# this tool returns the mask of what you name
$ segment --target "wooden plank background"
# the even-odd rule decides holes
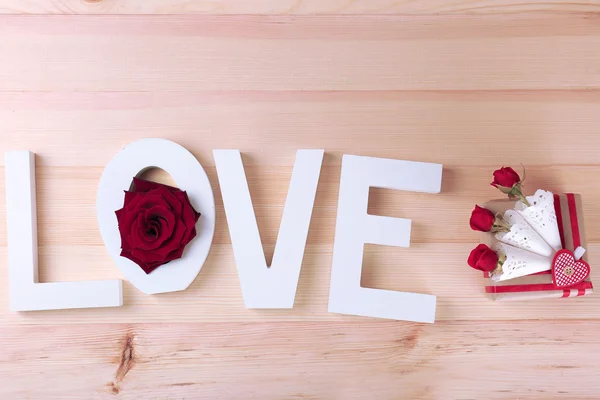
[[[484,0],[462,1],[273,0],[149,1],[0,0],[0,151],[27,149],[36,152],[41,281],[114,278],[121,276],[103,247],[96,223],[95,194],[102,168],[123,145],[143,137],[165,137],[188,147],[206,168],[216,195],[218,224],[210,257],[187,291],[147,297],[124,281],[125,304],[122,308],[21,313],[8,312],[5,212],[0,212],[0,399],[332,399],[600,399],[600,302],[599,297],[497,304],[483,298],[481,277],[464,263],[478,236],[466,224],[474,203],[498,196],[489,185],[491,171],[502,164],[528,167],[527,189],[544,188],[582,193],[592,269],[600,260],[600,144],[600,1]],[[436,294],[438,298],[437,323],[428,325],[328,314],[327,301],[341,156],[345,153],[444,163],[443,193],[432,195],[373,190],[370,212],[413,219],[412,246],[408,249],[366,246],[363,286]],[[216,148],[241,149],[267,258],[271,258],[296,148],[326,148],[326,152],[294,310],[245,310],[243,304],[211,151]],[[0,193],[4,193],[3,157],[0,161]],[[5,210],[5,195],[0,196],[0,209]]]

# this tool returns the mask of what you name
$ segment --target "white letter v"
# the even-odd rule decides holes
[[[246,308],[292,308],[298,282],[323,156],[325,150],[298,150],[292,174],[273,257],[271,269],[267,267],[241,157],[239,150],[213,150],[227,220],[243,296]]]

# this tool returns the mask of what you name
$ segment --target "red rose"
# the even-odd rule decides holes
[[[507,188],[511,188],[515,185],[521,182],[521,179],[518,173],[517,173],[510,167],[503,167],[493,172],[493,177],[494,179],[491,185],[496,187],[501,186]]]
[[[161,265],[181,257],[185,247],[196,235],[195,225],[200,215],[192,206],[186,192],[176,188],[157,183],[133,178],[133,191],[126,191],[123,208],[116,211],[121,239],[121,256],[128,258],[137,264],[148,274]]]
[[[486,232],[490,232],[494,225],[496,217],[490,210],[480,207],[476,205],[473,211],[470,219],[470,223],[471,229],[478,231]]]
[[[485,244],[479,244],[476,248],[472,250],[468,258],[468,264],[473,268],[482,271],[486,272],[490,272],[497,268],[498,262],[498,257],[496,253]]]

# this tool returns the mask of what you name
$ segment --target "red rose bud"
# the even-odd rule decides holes
[[[517,198],[521,200],[528,208],[530,205],[522,191],[521,185],[524,180],[510,167],[502,167],[492,173],[494,179],[491,185],[499,189],[502,193],[507,194],[509,198],[513,199]]]
[[[485,272],[490,272],[494,270],[498,267],[498,255],[494,251],[484,244],[479,244],[476,248],[472,250],[468,258],[468,264],[473,268]]]
[[[476,231],[489,232],[493,233],[502,231],[505,232],[509,232],[511,228],[510,225],[505,222],[502,217],[496,216],[489,210],[485,208],[479,207],[477,204],[471,215],[470,222],[471,229]]]
[[[491,185],[496,187],[501,186],[507,188],[511,188],[515,185],[519,184],[521,181],[519,174],[514,171],[511,167],[503,167],[493,172],[493,177],[494,179]]]
[[[169,186],[134,178],[134,190],[125,192],[124,207],[116,212],[121,239],[121,256],[128,258],[137,264],[148,274],[159,266],[181,257],[186,246],[196,235],[195,225],[200,215],[192,206],[186,192],[174,187]]]
[[[477,204],[472,212],[470,220],[470,225],[471,229],[478,231],[486,232],[490,232],[493,228],[496,217],[490,210],[480,207]]]

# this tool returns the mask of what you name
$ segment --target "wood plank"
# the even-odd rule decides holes
[[[294,308],[287,310],[249,310],[244,308],[231,245],[214,245],[207,261],[197,278],[186,291],[151,296],[141,293],[125,280],[124,285],[124,306],[118,309],[102,309],[8,313],[8,296],[0,296],[0,323],[4,326],[17,326],[23,324],[124,323],[247,321],[340,321],[344,322],[361,321],[365,318],[327,313],[332,244],[308,245],[305,255]],[[436,320],[508,320],[531,319],[557,320],[574,319],[599,319],[600,296],[518,302],[493,302],[484,296],[482,274],[467,267],[465,259],[474,244],[414,244],[410,249],[390,248],[383,246],[366,246],[362,286],[434,294],[438,296]],[[120,276],[118,270],[102,246],[72,246],[65,245],[40,248],[40,276],[43,281],[53,281],[113,278]],[[598,265],[599,244],[589,246],[591,265]],[[7,281],[1,281],[0,293],[8,293]],[[0,264],[0,273],[6,276],[6,264]],[[6,258],[6,248],[0,248],[0,257]]]
[[[412,243],[476,243],[479,237],[468,228],[468,219],[475,204],[494,198],[503,198],[502,194],[489,186],[492,171],[498,166],[489,165],[474,167],[447,167],[444,172],[443,192],[439,195],[372,189],[369,213],[413,219]],[[97,227],[95,197],[102,168],[37,167],[37,180],[39,240],[41,246],[67,244],[71,245],[96,246],[103,244]],[[528,168],[527,189],[541,187],[549,190],[582,193],[586,220],[588,242],[600,243],[600,232],[596,227],[600,226],[600,188],[591,184],[600,173],[600,166],[572,166],[554,167],[537,165]],[[245,168],[256,216],[263,241],[268,246],[274,246],[287,193],[292,165],[282,167],[249,166]],[[340,166],[329,166],[322,169],[308,240],[309,244],[333,244],[338,197]],[[217,214],[217,223],[214,244],[230,244],[222,200],[214,167],[208,167],[208,171],[215,195]],[[6,246],[6,230],[1,230],[0,235],[0,246]],[[0,192],[4,192],[4,171],[0,167]],[[3,212],[0,216],[0,226],[6,225],[6,216]],[[5,197],[0,195],[0,208],[5,209]]]
[[[590,50],[600,47],[600,25],[586,13],[566,16],[539,15],[510,19],[492,16],[407,18],[399,16],[282,16],[272,17],[250,16],[58,16],[51,18],[24,16],[0,16],[0,57],[8,62],[0,63],[0,91],[237,91],[241,90],[262,91],[419,90],[510,90],[587,89],[600,87],[600,53]]]
[[[38,154],[37,165],[77,167],[77,171],[63,171],[63,175],[77,177],[82,166],[103,167],[120,148],[143,137],[162,137],[178,142],[191,150],[205,167],[215,166],[211,150],[221,148],[237,148],[245,153],[244,163],[248,166],[292,166],[297,148],[323,148],[327,151],[324,161],[325,166],[339,166],[342,153],[444,163],[448,167],[496,166],[500,164],[561,166],[551,170],[558,174],[567,165],[597,165],[599,161],[596,148],[588,145],[595,140],[600,119],[597,107],[600,97],[599,90],[576,91],[543,91],[407,92],[385,91],[349,92],[169,92],[165,93],[15,92],[0,92],[0,119],[2,123],[1,151],[28,149]],[[545,171],[537,171],[529,177],[535,179]],[[568,179],[578,179],[575,173]]]
[[[26,2],[15,0],[1,0],[0,5],[0,13],[17,14],[186,14],[322,14],[389,14],[412,15],[461,14],[514,14],[526,12],[547,12],[562,13],[585,12],[599,12],[600,4],[597,0],[579,1],[569,0],[565,1],[555,0],[517,0],[513,1],[503,0],[429,0],[425,2],[413,1],[379,0],[354,0],[350,1],[330,0],[216,0],[212,1],[202,0],[173,1],[167,0],[148,0],[141,2],[133,0],[99,0],[95,1],[55,0],[30,0]]]
[[[4,351],[0,355],[0,375],[11,385],[0,385],[0,397],[13,400],[34,398],[53,399],[107,399],[111,398],[134,399],[144,398],[279,399],[459,399],[522,400],[596,399],[600,386],[595,374],[600,365],[596,355],[600,350],[597,338],[600,321],[489,323],[485,321],[424,325],[396,322],[365,321],[349,323],[329,322],[315,325],[292,322],[264,323],[152,324],[115,324],[0,328]]]

